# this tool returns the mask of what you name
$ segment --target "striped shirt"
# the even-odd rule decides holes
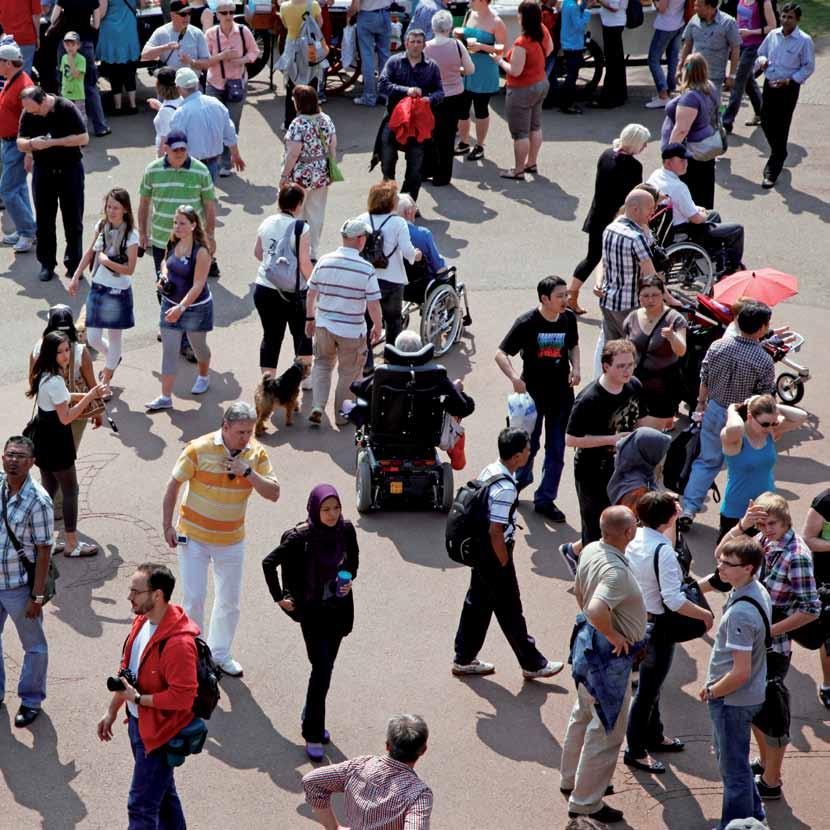
[[[506,467],[499,460],[485,467],[478,476],[479,481],[485,481],[493,476],[502,475],[507,475],[510,480],[502,480],[491,485],[488,492],[488,519],[490,523],[505,525],[504,536],[505,541],[511,541],[515,531],[515,522],[513,518],[514,506],[518,498],[518,492],[514,477]]]
[[[366,334],[365,314],[367,302],[380,300],[381,296],[374,268],[354,249],[340,246],[335,252],[323,256],[316,265],[308,282],[308,287],[319,292],[316,305],[315,324],[337,336],[345,338],[358,338]]]
[[[189,156],[180,169],[172,167],[165,156],[150,163],[145,170],[139,189],[140,196],[151,199],[152,209],[152,219],[150,234],[152,245],[161,248],[165,247],[172,231],[175,212],[180,205],[190,205],[197,211],[204,229],[205,222],[204,202],[217,200],[209,171],[203,163]]]
[[[751,396],[761,394],[770,394],[774,391],[775,375],[772,357],[766,352],[759,342],[743,336],[725,337],[711,344],[702,362],[700,376],[700,382],[708,387],[709,398],[725,408],[732,404],[742,402]]]
[[[607,226],[603,234],[603,285],[604,293],[600,301],[600,306],[610,311],[624,311],[639,307],[637,286],[640,275],[640,261],[651,257],[651,251],[643,229],[627,217],[621,217]]]
[[[0,472],[0,499],[5,505],[8,523],[22,548],[25,556],[33,562],[36,558],[36,545],[51,545],[53,530],[53,507],[51,499],[43,488],[29,476],[16,494],[10,494],[7,487],[5,473]],[[0,519],[0,590],[16,589],[27,585],[27,575],[6,528],[6,522]]]
[[[247,502],[253,488],[248,478],[238,475],[231,479],[225,467],[225,460],[230,457],[220,430],[200,437],[189,443],[180,456],[173,471],[173,478],[180,483],[187,482],[188,486],[181,503],[177,532],[202,543],[218,545],[231,545],[244,539],[244,521]],[[249,444],[236,456],[246,461],[259,476],[272,476],[272,467],[265,449],[252,438]]]
[[[412,768],[387,756],[365,756],[321,767],[306,774],[302,780],[307,802],[312,808],[323,809],[329,807],[332,793],[345,793],[343,824],[353,830],[429,830],[433,801],[432,791],[417,775]]]

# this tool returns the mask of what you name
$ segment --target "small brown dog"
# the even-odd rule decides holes
[[[285,409],[285,426],[292,426],[294,412],[299,410],[299,404],[298,400],[302,381],[308,374],[310,369],[308,365],[295,362],[279,377],[263,376],[255,392],[255,405],[257,413],[257,421],[255,427],[255,436],[266,434],[266,422],[278,406]]]

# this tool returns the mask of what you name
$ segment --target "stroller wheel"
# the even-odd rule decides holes
[[[798,404],[802,399],[804,395],[804,385],[803,380],[793,373],[785,372],[779,375],[776,380],[776,392],[780,400],[785,404],[794,405]]]

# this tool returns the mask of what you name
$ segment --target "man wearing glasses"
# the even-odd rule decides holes
[[[199,67],[201,61],[207,62],[210,56],[204,33],[190,23],[190,7],[187,0],[172,0],[170,7],[171,18],[169,23],[162,25],[154,31],[143,48],[140,58],[141,62],[157,60],[163,65],[176,69],[182,67]]]
[[[46,695],[46,680],[48,660],[48,648],[43,626],[42,604],[52,545],[53,523],[53,504],[45,490],[29,476],[34,460],[34,447],[30,439],[20,436],[11,436],[4,447],[0,477],[0,502],[2,506],[2,520],[0,524],[0,634],[8,617],[15,624],[25,656],[18,684],[18,695],[22,701],[14,720],[16,728],[26,727],[37,718]],[[0,706],[5,693],[5,673],[1,639],[0,641]],[[30,588],[22,556],[35,562],[34,585]]]
[[[749,754],[752,719],[760,711],[765,698],[767,671],[767,638],[772,612],[771,596],[755,576],[761,567],[764,557],[764,550],[756,540],[745,537],[726,541],[721,544],[717,560],[719,574],[733,586],[716,632],[705,685],[699,693],[700,700],[708,703],[715,749],[723,782],[722,814],[717,830],[723,830],[732,820],[753,817],[763,823],[765,813],[750,765]],[[706,579],[701,582],[703,590],[711,590]]]

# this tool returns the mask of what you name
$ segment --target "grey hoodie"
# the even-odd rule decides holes
[[[671,442],[670,436],[650,427],[639,427],[616,446],[615,469],[607,488],[609,499],[612,505],[618,503],[626,493],[641,487],[652,489],[656,488],[655,468],[665,457]]]

